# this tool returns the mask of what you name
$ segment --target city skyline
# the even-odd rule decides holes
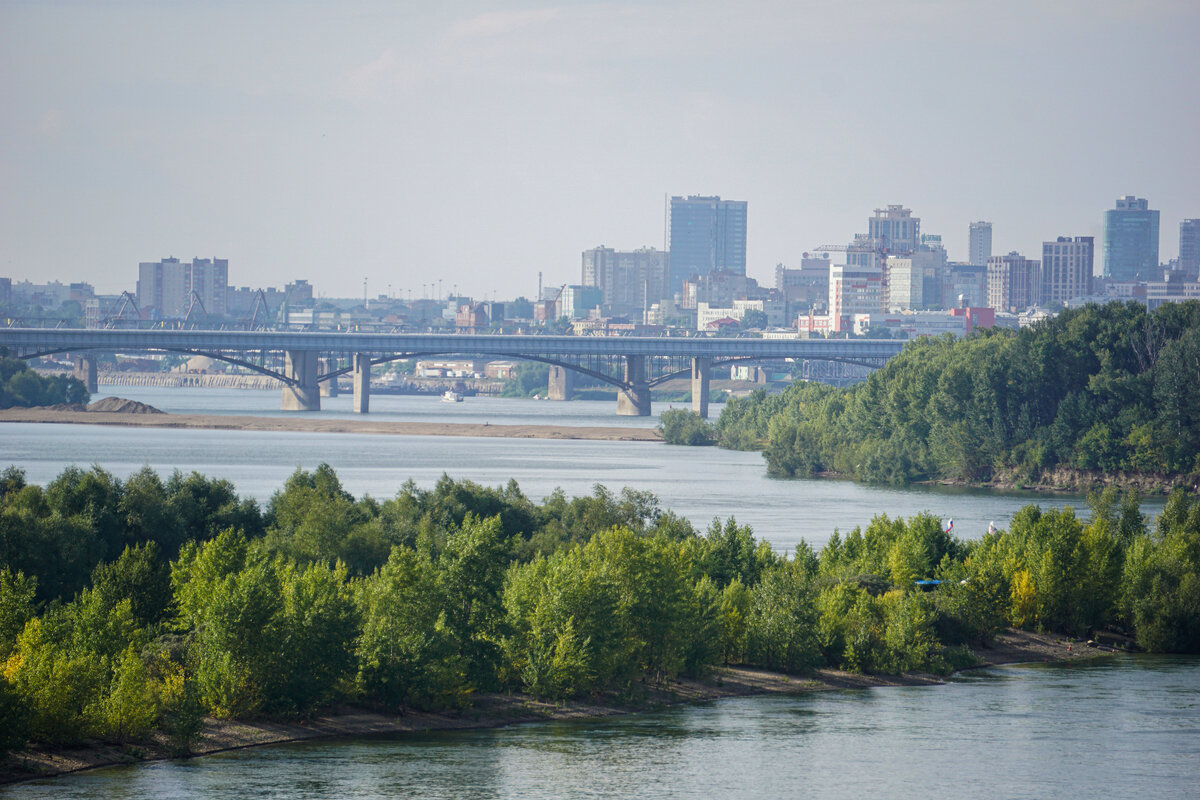
[[[1189,41],[1200,20],[1195,4],[1017,3],[998,7],[936,2],[911,9],[864,1],[839,8],[758,2],[737,10],[714,4],[512,6],[478,3],[437,6],[361,3],[337,10],[314,4],[167,6],[138,2],[77,6],[13,3],[0,7],[0,243],[0,274],[19,280],[89,280],[103,293],[130,288],[139,262],[215,252],[230,260],[237,285],[276,286],[306,276],[328,297],[392,291],[414,293],[433,275],[473,296],[533,295],[539,271],[548,284],[574,283],[581,251],[600,242],[621,250],[663,246],[663,197],[701,193],[748,201],[753,219],[747,242],[747,274],[767,283],[776,263],[799,264],[803,251],[850,241],[872,209],[900,203],[921,218],[922,230],[941,235],[951,260],[966,261],[969,223],[985,218],[993,223],[992,253],[1038,253],[1042,242],[1064,233],[1103,240],[1105,212],[1116,196],[1146,197],[1161,216],[1160,261],[1177,256],[1179,221],[1200,216],[1200,166],[1189,155],[1200,112],[1187,102],[1184,76],[1200,74],[1200,57]],[[907,105],[863,106],[884,72],[914,99]],[[1057,126],[1065,97],[1094,98]],[[147,58],[147,42],[161,46],[170,58]]]

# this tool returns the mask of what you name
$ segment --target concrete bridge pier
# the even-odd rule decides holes
[[[293,411],[320,411],[320,391],[317,383],[319,359],[319,352],[307,350],[286,350],[285,354],[284,375],[296,382],[284,385],[282,392],[282,410]]]
[[[337,397],[339,393],[339,389],[337,377],[332,377],[320,382],[320,395],[323,397]],[[324,374],[329,374],[337,369],[337,356],[331,355],[320,359],[321,368],[320,372]]]
[[[566,401],[572,399],[575,379],[575,372],[559,365],[550,365],[547,397],[551,400]]]
[[[708,419],[708,412],[712,359],[705,357],[692,357],[691,362],[691,392],[692,410],[702,418]]]
[[[646,371],[646,356],[626,355],[625,360],[625,381],[629,388],[619,390],[617,400],[617,414],[625,416],[649,416],[651,412],[651,398]]]
[[[364,414],[369,412],[371,362],[369,354],[364,353],[355,353],[354,358],[352,375],[353,395],[353,412]]]
[[[94,394],[98,392],[98,388],[97,365],[95,357],[90,355],[75,356],[74,365],[73,376],[85,384],[87,390],[90,394]]]

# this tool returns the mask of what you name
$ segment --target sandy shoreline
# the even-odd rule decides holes
[[[11,408],[0,410],[0,422],[101,425],[179,429],[235,430],[281,432],[344,433],[383,435],[480,437],[616,441],[662,441],[656,429],[646,428],[549,425],[501,425],[462,423],[378,421],[369,419],[332,419],[298,414],[294,417],[267,417],[228,415],[136,414],[87,411],[64,411],[41,408]]]
[[[643,702],[632,705],[593,701],[543,702],[518,694],[490,694],[477,696],[472,707],[460,712],[387,714],[350,706],[337,707],[301,722],[265,720],[208,720],[193,753],[197,756],[261,746],[311,740],[402,734],[446,730],[486,729],[526,723],[592,719],[636,713],[666,706],[710,701],[730,697],[899,686],[938,685],[944,680],[928,674],[864,675],[823,668],[806,675],[792,676],[752,668],[722,667],[703,680],[675,680],[668,688],[650,691]],[[157,738],[127,746],[103,745],[64,749],[33,748],[14,754],[0,766],[0,784],[54,776],[103,767],[169,758],[162,739]],[[1009,631],[997,636],[991,647],[974,651],[981,661],[977,668],[1017,663],[1084,660],[1114,651],[1090,648],[1056,635]]]

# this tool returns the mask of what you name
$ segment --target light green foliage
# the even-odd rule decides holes
[[[725,586],[721,594],[719,613],[722,660],[728,664],[744,663],[748,657],[748,627],[752,604],[752,594],[750,589],[737,578]]]
[[[1131,546],[1125,563],[1121,606],[1124,618],[1133,626],[1140,646],[1150,651],[1200,653],[1200,498],[1190,497],[1178,490],[1169,499],[1159,519],[1154,535],[1137,538]]]
[[[816,665],[819,659],[817,612],[809,575],[799,562],[791,561],[777,564],[764,572],[761,579],[752,590],[746,633],[747,649],[750,661],[770,668],[793,672],[803,670]]]
[[[108,694],[99,701],[99,708],[95,710],[97,731],[104,739],[121,742],[143,737],[150,733],[158,717],[157,699],[145,665],[136,651],[131,646],[117,659]]]
[[[657,429],[667,444],[693,446],[709,445],[714,443],[714,432],[711,426],[696,413],[685,409],[672,409],[662,412]]]
[[[730,516],[723,526],[718,519],[713,521],[700,544],[696,558],[697,564],[702,573],[710,577],[718,588],[723,588],[734,580],[739,580],[748,585],[756,584],[763,572],[779,561],[766,542],[756,543],[750,527],[737,525],[736,520]]]
[[[459,703],[467,687],[464,665],[458,654],[453,633],[446,626],[433,565],[411,549],[396,547],[382,570],[364,580],[360,596],[362,632],[358,642],[359,684],[366,695],[392,707],[424,707]]]
[[[661,536],[639,536],[626,528],[613,528],[595,535],[581,548],[559,552],[510,570],[503,592],[509,631],[504,647],[510,672],[531,689],[560,696],[590,689],[625,686],[639,678],[661,681],[682,671],[697,672],[716,659],[719,604],[713,586],[698,587],[692,579],[687,544]],[[551,669],[558,653],[583,648],[582,657],[571,656],[569,671]]]
[[[468,513],[461,527],[450,534],[438,561],[438,581],[448,629],[455,638],[459,652],[465,661],[469,681],[476,687],[495,688],[495,677],[500,655],[499,648],[503,610],[501,594],[505,569],[509,559],[507,543],[504,539],[499,517],[477,519]]]

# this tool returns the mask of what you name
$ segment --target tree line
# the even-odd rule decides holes
[[[973,663],[969,649],[1009,625],[1084,635],[1107,627],[1125,630],[1147,651],[1200,652],[1200,500],[1176,492],[1152,529],[1140,515],[1136,497],[1096,494],[1087,524],[1070,511],[1021,510],[1009,528],[973,541],[959,540],[929,513],[903,520],[879,516],[865,529],[834,535],[819,553],[805,545],[781,556],[730,517],[700,532],[642,491],[596,489],[591,495],[567,499],[560,491],[535,504],[513,482],[496,489],[444,477],[429,491],[408,482],[388,501],[352,497],[329,466],[295,472],[264,507],[239,496],[227,481],[176,472],[165,481],[147,467],[123,482],[100,468],[66,470],[43,489],[11,467],[0,478],[0,745],[9,750],[30,740],[63,745],[94,737],[121,743],[162,731],[178,752],[187,752],[204,716],[304,715],[337,700],[385,710],[465,708],[477,692],[516,691],[554,699],[601,693],[628,698],[680,675],[697,676],[720,664],[747,664],[795,673],[826,665],[867,672],[945,671]],[[937,591],[924,592],[918,580],[941,580]]]
[[[9,356],[6,348],[0,348],[0,408],[43,406],[66,403],[88,404],[90,396],[84,383],[73,377],[62,375],[45,377],[30,369],[25,361]]]
[[[1000,476],[1032,480],[1060,468],[1088,471],[1149,474],[1190,486],[1200,479],[1200,311],[1200,302],[1165,303],[1152,312],[1136,301],[1065,310],[1049,320],[1019,331],[992,329],[959,340],[950,335],[918,338],[862,383],[846,389],[799,381],[777,396],[760,391],[747,398],[729,400],[710,433],[720,446],[733,449],[763,449],[770,474],[795,477],[828,471],[871,482],[893,483],[946,479],[982,484]],[[674,429],[696,441],[702,439],[695,427],[675,422]]]

